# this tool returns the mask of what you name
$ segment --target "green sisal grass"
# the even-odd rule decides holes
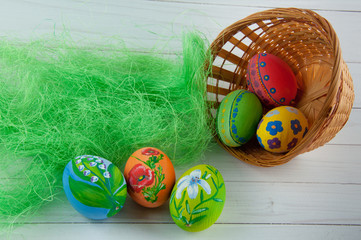
[[[0,45],[0,222],[7,227],[13,223],[21,223],[24,216],[31,215],[46,202],[52,201],[54,196],[62,191],[61,177],[65,166],[69,160],[78,155],[89,154],[101,156],[113,162],[122,170],[131,153],[141,147],[152,146],[163,150],[170,158],[175,166],[193,163],[201,157],[212,136],[209,126],[209,118],[207,112],[205,76],[209,73],[204,68],[204,61],[211,57],[207,52],[207,44],[198,33],[189,33],[183,39],[183,52],[175,57],[162,57],[157,53],[137,54],[111,45],[105,50],[95,47],[85,48],[65,40],[39,40],[27,43],[17,43],[2,39]]]

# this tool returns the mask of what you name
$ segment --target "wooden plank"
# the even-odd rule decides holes
[[[18,36],[27,40],[43,34],[61,34],[65,27],[75,40],[89,40],[102,44],[110,42],[125,43],[130,49],[154,49],[179,51],[182,43],[174,41],[174,37],[180,36],[184,29],[192,29],[196,28],[205,34],[211,42],[223,29],[236,21],[256,12],[266,9],[262,7],[247,7],[222,4],[221,5],[197,4],[178,2],[136,1],[128,2],[77,2],[48,0],[46,4],[39,0],[34,0],[25,2],[9,1],[0,10],[1,19],[8,23],[0,25],[0,30],[3,35]],[[359,12],[339,12],[319,11],[321,15],[330,21],[339,36],[345,60],[349,62],[360,62],[361,48],[355,48],[361,36],[361,24],[352,24],[359,22]],[[287,6],[290,4],[283,3],[278,6]]]
[[[361,146],[333,145],[326,145],[310,152],[299,155],[286,164],[271,168],[264,168],[253,166],[235,158],[218,145],[214,145],[206,154],[201,163],[213,165],[221,172],[226,182],[242,182],[287,183],[325,183],[333,184],[337,183],[342,184],[361,184],[361,177],[359,169],[361,169],[361,161],[359,157],[361,150]],[[177,177],[185,170],[178,167]]]
[[[361,225],[361,209],[359,206],[361,199],[361,185],[334,184],[298,183],[232,182],[226,182],[226,202],[222,213],[217,222],[219,224],[260,224],[264,223],[271,224],[314,224],[318,225],[331,224],[338,224]],[[168,208],[167,204],[157,209],[146,209],[136,204],[128,197],[127,203],[121,211],[116,215],[108,219],[99,221],[90,220],[84,217],[74,210],[66,200],[64,195],[62,194],[59,199],[47,205],[40,209],[38,214],[25,222],[29,224],[48,223],[97,223],[101,224],[120,223],[150,223],[169,224],[173,223]]]
[[[227,198],[224,210],[218,223],[291,223],[334,224],[361,224],[361,209],[357,206],[361,199],[361,176],[359,172],[361,162],[358,157],[361,147],[357,146],[326,146],[309,153],[301,155],[287,164],[272,168],[263,168],[252,166],[232,157],[219,147],[207,153],[205,163],[210,164],[218,168],[225,180],[227,192]],[[171,223],[168,206],[164,205],[156,209],[147,209],[139,206],[128,197],[125,206],[118,215],[100,222],[111,223],[119,222],[138,223],[144,222],[161,223]],[[64,194],[60,194],[54,201],[42,207],[34,217],[25,220],[29,223],[60,222],[70,222],[83,223],[89,221],[74,210],[67,201]],[[178,177],[185,171],[187,167],[176,167],[176,173]]]
[[[360,82],[361,76],[361,64],[357,63],[347,63],[347,65],[349,69],[349,71],[353,80],[354,89],[355,97],[353,108],[361,108],[361,80]]]
[[[312,183],[333,184],[337,183],[342,184],[361,184],[361,176],[358,172],[361,167],[361,161],[359,157],[361,150],[361,146],[343,145],[326,145],[310,152],[302,154],[297,157],[286,164],[271,168],[267,168],[255,167],[233,157],[222,148],[214,142],[201,161],[191,164],[209,164],[215,166],[222,173],[223,177],[226,182],[244,182],[291,183]],[[183,172],[187,170],[188,166],[176,166],[176,176],[179,177]]]
[[[170,239],[174,240],[181,239],[187,239],[191,240],[196,239],[223,239],[226,237],[227,239],[258,240],[278,240],[282,239],[303,240],[337,239],[360,240],[361,226],[327,225],[286,225],[274,224],[270,225],[266,224],[248,224],[244,225],[234,224],[230,225],[226,224],[215,224],[205,231],[194,233],[183,231],[174,224],[83,224],[74,224],[68,223],[66,224],[47,224],[27,225],[16,230],[12,235],[11,239],[15,240],[32,239],[39,239],[39,236],[46,237],[53,240],[94,239],[118,240],[123,238],[132,239],[145,239],[149,240]]]
[[[227,181],[239,181],[282,182],[333,183],[337,182],[340,183],[361,184],[361,175],[358,173],[361,168],[361,161],[359,157],[361,150],[361,145],[353,144],[350,142],[342,143],[351,133],[359,131],[359,128],[349,129],[345,127],[336,137],[337,139],[333,140],[329,143],[310,152],[299,155],[297,157],[286,164],[276,167],[270,169],[257,167],[247,164],[235,158],[228,153],[214,142],[212,142],[204,156],[198,163],[212,164],[221,171],[225,173],[223,178]],[[181,166],[176,166],[176,171],[178,177],[187,169]],[[313,174],[315,170],[321,170],[317,174]],[[358,137],[356,133],[355,139]]]
[[[318,10],[329,11],[361,11],[361,7],[358,1],[352,0],[338,1],[340,0],[321,0],[317,1],[309,0],[295,0],[291,1],[285,0],[270,0],[266,1],[262,0],[257,0],[249,1],[245,2],[236,0],[227,0],[220,2],[216,0],[207,0],[206,2],[203,0],[155,0],[161,2],[172,2],[185,3],[205,5],[213,5],[235,7],[241,7],[245,8],[250,7],[271,8],[284,7],[288,7],[305,8]]]
[[[201,31],[205,32],[211,42],[222,29],[237,20],[261,9],[249,9],[242,7],[204,5],[183,3],[165,3],[155,2],[133,3],[126,4],[114,2],[101,3],[95,2],[72,3],[68,2],[50,1],[45,4],[40,1],[30,1],[25,3],[27,10],[25,14],[21,9],[25,6],[15,1],[9,1],[0,10],[0,16],[7,24],[0,25],[0,32],[11,37],[18,36],[26,39],[50,33],[62,34],[64,25],[75,40],[92,41],[101,44],[112,42],[118,44],[124,43],[131,49],[156,49],[165,53],[172,51],[181,52],[181,36],[180,29],[197,25]],[[348,63],[351,74],[355,80],[361,76],[361,68],[355,62],[360,63],[361,49],[352,47],[358,45],[357,39],[361,39],[361,25],[355,23],[352,29],[344,27],[351,22],[359,22],[359,14],[353,13],[333,13],[323,12],[322,14],[329,14],[330,22],[335,22],[335,28],[341,41],[343,56]],[[361,107],[361,102],[359,98],[361,90],[357,80],[355,82],[356,98],[354,107]],[[152,19],[152,23],[145,26],[140,26],[140,22]],[[198,11],[205,11],[207,14],[190,14]],[[26,14],[35,14],[29,18]],[[132,14],[126,9],[132,9]],[[170,37],[176,37],[170,42]],[[333,6],[334,2],[326,5]],[[161,17],[154,18],[154,14]],[[176,19],[173,23],[170,19]],[[217,25],[212,21],[218,21]],[[96,18],[92,14],[96,14]]]
[[[356,144],[360,145],[361,144],[361,140],[360,136],[361,132],[361,121],[360,123],[361,115],[361,109],[353,109],[351,112],[350,116],[346,124],[329,143],[332,144],[344,144],[342,145],[349,144]]]
[[[207,163],[216,166],[224,176],[227,188],[227,201],[223,212],[217,223],[206,231],[199,233],[189,233],[183,231],[173,224],[166,205],[158,209],[147,209],[140,207],[129,199],[121,213],[104,221],[91,221],[79,215],[69,204],[63,194],[57,196],[55,201],[41,208],[39,212],[23,226],[16,229],[10,239],[77,239],[117,239],[121,238],[176,239],[263,239],[361,239],[361,211],[359,204],[361,197],[361,178],[359,171],[361,164],[359,158],[361,143],[359,136],[361,132],[360,120],[361,116],[361,88],[358,80],[361,76],[361,49],[357,48],[361,33],[360,19],[361,5],[359,1],[349,0],[321,0],[317,1],[305,0],[288,1],[284,0],[257,0],[245,2],[233,0],[215,1],[190,0],[142,1],[122,1],[114,0],[72,1],[40,0],[16,1],[4,0],[0,9],[0,19],[4,24],[0,25],[2,35],[27,39],[36,38],[42,34],[60,34],[66,26],[75,40],[88,41],[101,45],[110,42],[120,45],[124,44],[133,50],[155,49],[164,54],[180,53],[181,47],[181,32],[185,29],[192,29],[196,26],[211,42],[221,30],[234,22],[255,12],[277,7],[300,7],[314,9],[331,22],[340,39],[343,56],[347,62],[354,80],[356,97],[353,111],[345,128],[327,145],[308,153],[300,155],[287,164],[269,169],[251,166],[234,158],[218,146],[212,146],[200,163]],[[187,168],[176,166],[177,177]],[[0,239],[7,238],[0,233]]]
[[[226,183],[227,193],[227,200],[222,214],[216,223],[223,224],[253,223],[258,224],[264,223],[321,224],[346,224],[361,225],[361,218],[360,220],[361,209],[357,206],[361,198],[361,185],[315,184],[259,183],[238,183],[230,182]],[[43,207],[36,216],[26,222],[29,224],[66,222],[77,223],[98,223],[102,224],[119,223],[172,223],[167,204],[159,209],[145,209],[132,202],[128,203],[120,213],[113,217],[102,221],[93,221],[85,218],[78,213],[65,201],[55,201],[50,205]],[[61,200],[65,200],[63,196]]]
[[[62,34],[64,25],[75,40],[92,41],[102,44],[110,42],[120,44],[124,43],[131,49],[157,49],[164,53],[181,51],[181,34],[179,30],[186,26],[190,27],[196,25],[205,32],[210,42],[225,27],[237,20],[261,9],[250,9],[242,7],[203,5],[174,2],[176,3],[152,2],[122,4],[117,2],[100,3],[96,2],[71,3],[67,1],[49,1],[45,4],[41,1],[32,1],[23,4],[15,1],[9,1],[0,10],[0,16],[6,24],[0,25],[0,32],[11,37],[17,36],[31,39],[46,33]],[[361,89],[357,80],[361,75],[360,61],[361,49],[352,47],[358,45],[357,39],[361,39],[361,24],[354,24],[352,29],[344,27],[351,22],[359,22],[359,14],[353,13],[335,13],[323,12],[326,18],[330,17],[330,23],[335,22],[335,28],[341,41],[343,56],[347,62],[354,80],[356,96],[354,107],[361,108]],[[147,21],[152,18],[152,24],[139,26],[142,21]],[[207,14],[190,14],[198,11],[205,11]],[[27,9],[26,13],[21,10],[25,5]],[[337,2],[327,3],[327,6],[331,6]],[[132,9],[131,15],[127,9]],[[160,16],[154,19],[154,14]],[[176,37],[170,42],[170,37]],[[170,19],[176,19],[173,23]],[[218,21],[217,25],[212,21]],[[30,18],[27,14],[32,14]],[[96,19],[93,14],[97,15]]]

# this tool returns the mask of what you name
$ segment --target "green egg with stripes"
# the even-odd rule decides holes
[[[226,190],[224,181],[222,175],[217,169],[210,165],[202,164],[193,167],[187,170],[177,181],[172,191],[169,204],[169,208],[171,216],[176,225],[185,231],[194,232],[202,231],[212,226],[217,220],[221,214],[226,200]]]
[[[216,120],[216,128],[219,139],[226,145],[230,147],[239,147],[247,142],[255,135],[259,121],[262,118],[263,110],[262,104],[256,95],[244,89],[239,89],[228,94],[222,101],[217,111]]]

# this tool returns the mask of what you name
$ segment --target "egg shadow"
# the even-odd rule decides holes
[[[168,200],[162,205],[158,207],[154,208],[147,208],[142,206],[138,204],[128,195],[126,201],[123,207],[119,212],[119,213],[112,217],[112,221],[128,223],[173,223],[169,210],[169,205]]]

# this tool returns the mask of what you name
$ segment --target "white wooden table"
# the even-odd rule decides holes
[[[257,0],[247,1],[237,0],[211,1],[193,0],[152,0],[125,1],[117,0],[0,0],[0,34],[30,39],[46,34],[57,34],[62,32],[65,25],[75,39],[84,39],[101,44],[104,38],[115,36],[123,40],[129,48],[136,50],[154,47],[166,53],[175,52],[181,48],[180,41],[168,40],[174,36],[179,36],[183,30],[196,28],[205,33],[211,43],[221,30],[236,21],[258,11],[278,7],[295,7],[312,9],[329,20],[335,29],[341,42],[343,56],[349,67],[354,81],[356,98],[350,118],[344,129],[330,142],[317,150],[301,155],[284,165],[267,169],[251,166],[234,158],[214,143],[202,161],[218,168],[226,181],[227,197],[223,212],[216,224],[203,232],[189,233],[182,230],[173,223],[166,205],[156,209],[146,209],[138,206],[128,197],[125,207],[118,215],[103,221],[92,221],[83,217],[74,210],[67,201],[64,194],[59,194],[53,202],[43,207],[33,218],[14,230],[11,239],[187,239],[310,239],[361,239],[361,108],[361,88],[359,80],[361,76],[361,1],[357,0],[278,0]],[[185,168],[176,168],[177,177],[184,172]],[[1,234],[0,239],[6,239]]]

